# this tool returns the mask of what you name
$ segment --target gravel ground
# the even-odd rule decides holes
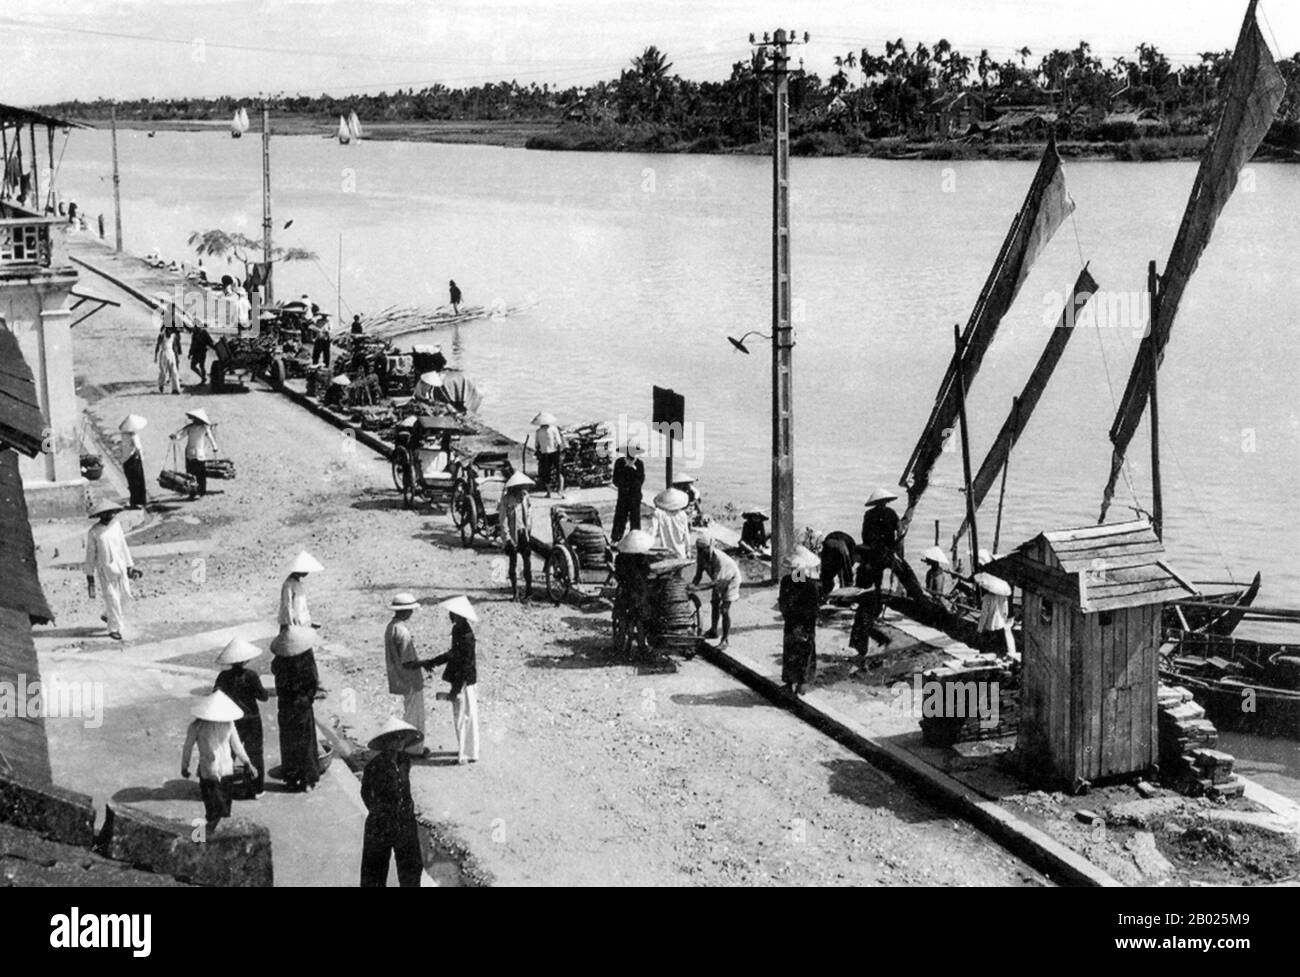
[[[182,410],[202,405],[217,423],[217,440],[239,468],[236,481],[209,483],[222,492],[190,504],[163,493],[137,543],[206,539],[210,552],[150,559],[128,612],[128,641],[147,641],[252,620],[273,620],[285,564],[300,547],[312,551],[328,568],[308,583],[312,616],[323,624],[322,667],[337,725],[360,742],[400,704],[387,690],[381,654],[388,594],[410,589],[427,605],[413,620],[422,655],[446,649],[449,622],[428,605],[459,592],[478,603],[482,762],[464,768],[448,764],[454,745],[449,710],[428,688],[429,745],[440,754],[414,771],[417,804],[443,835],[467,847],[478,870],[500,884],[786,884],[997,885],[1042,884],[1041,877],[975,830],[918,799],[875,768],[701,661],[686,662],[676,674],[644,675],[607,653],[608,611],[509,602],[499,554],[486,546],[464,551],[443,513],[403,511],[383,461],[259,383],[247,395],[209,396],[200,388],[178,396],[157,394],[151,357],[154,332],[144,309],[130,302],[92,317],[77,328],[78,383],[100,430],[112,430],[128,411],[146,415],[146,470],[151,481],[170,454],[165,436],[180,426]],[[88,600],[78,568],[47,572],[45,585],[70,645],[109,646],[106,639],[80,634],[94,625],[100,608]],[[86,257],[125,276],[145,292],[166,285],[140,264],[95,251]],[[742,649],[746,631],[770,628],[770,601],[747,601],[738,613],[733,644]],[[98,293],[111,286],[83,272]]]

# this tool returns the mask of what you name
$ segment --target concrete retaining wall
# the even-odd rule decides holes
[[[157,816],[125,804],[110,802],[99,845],[105,856],[198,885],[230,887],[240,886],[269,887],[273,885],[271,842],[269,832],[265,827],[243,818],[225,820],[211,833],[206,832],[201,822],[196,825]]]
[[[42,785],[26,781],[12,775],[0,773],[0,820],[20,828],[36,832],[51,840],[87,848],[94,843],[95,810],[90,796],[48,784]]]

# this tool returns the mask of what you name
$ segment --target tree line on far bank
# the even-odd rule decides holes
[[[950,155],[962,155],[961,145],[1035,142],[1051,131],[1064,141],[1175,147],[1199,142],[1213,125],[1231,50],[1202,52],[1195,63],[1176,66],[1152,44],[1139,44],[1132,57],[1100,58],[1086,41],[1036,57],[1027,46],[999,63],[986,49],[971,57],[944,40],[912,45],[899,38],[875,52],[866,47],[837,56],[829,78],[802,71],[790,74],[792,152],[805,155],[837,155],[894,142],[896,151],[917,144],[948,143]],[[761,148],[769,138],[772,96],[765,48],[736,63],[724,81],[692,81],[674,73],[667,55],[652,45],[635,57],[617,79],[563,89],[506,80],[462,89],[443,86],[344,96],[275,95],[274,110],[329,122],[354,110],[364,122],[500,121],[555,124],[554,131],[529,138],[531,148],[718,152]],[[255,99],[212,98],[118,101],[118,117],[143,122],[226,119]],[[1286,152],[1300,150],[1300,55],[1278,62],[1289,89],[1267,143]],[[51,114],[92,121],[107,119],[112,102],[101,99],[43,106]]]

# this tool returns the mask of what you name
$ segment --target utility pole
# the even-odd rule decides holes
[[[794,502],[792,390],[792,349],[794,345],[791,315],[789,192],[789,121],[788,46],[796,41],[793,33],[778,28],[770,37],[765,34],[759,47],[771,48],[773,88],[773,202],[772,335],[773,366],[772,373],[772,469],[771,504],[773,525],[771,570],[773,583],[781,580],[784,562],[794,547]]]
[[[123,251],[123,238],[120,195],[120,183],[116,119],[116,107],[115,102],[111,107],[111,136],[113,173],[112,174],[115,226],[115,250],[119,253]]]
[[[263,219],[263,253],[264,275],[263,295],[265,305],[269,306],[273,303],[271,241],[272,226],[271,211],[270,160],[269,144],[270,140],[269,111],[269,104],[264,101],[262,107]]]

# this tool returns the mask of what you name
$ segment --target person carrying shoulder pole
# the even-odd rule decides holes
[[[180,430],[171,435],[171,440],[176,441],[185,438],[185,471],[196,479],[196,492],[192,497],[207,495],[206,459],[208,446],[215,456],[219,450],[212,433],[213,426],[204,409],[200,408],[186,412],[187,422]]]

